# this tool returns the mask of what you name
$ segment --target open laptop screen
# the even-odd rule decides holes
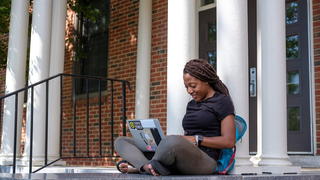
[[[140,119],[136,120],[128,120],[127,122],[129,126],[130,131],[135,141],[140,149],[140,150],[145,151],[155,151],[162,138],[164,137],[159,121],[156,119]]]

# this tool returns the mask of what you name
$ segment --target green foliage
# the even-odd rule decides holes
[[[0,41],[0,69],[6,67],[7,56],[8,44],[7,38],[1,38]]]
[[[101,16],[101,11],[96,7],[93,4],[90,0],[68,0],[67,3],[68,3],[68,7],[76,13],[80,21],[77,22],[80,23],[78,22],[84,23],[84,22],[88,23],[95,24]],[[87,36],[83,34],[83,29],[82,29],[84,24],[78,24],[78,28],[76,29],[72,29],[72,36],[67,37],[67,43],[69,43],[73,45],[73,49],[75,53],[75,60],[83,59],[87,58],[87,53],[85,49],[85,45],[88,41],[88,37]]]
[[[1,0],[0,3],[0,33],[8,33],[9,29],[10,12],[10,10],[11,0]]]
[[[6,66],[8,46],[9,26],[10,20],[11,0],[0,0],[0,68],[2,68]],[[71,10],[75,11],[78,15],[79,16],[88,20],[91,22],[95,23],[97,20],[101,15],[100,11],[90,3],[90,0],[68,0],[68,5]],[[86,40],[85,37],[82,37],[79,30],[74,30],[73,35],[67,39],[68,42],[74,45],[76,56],[81,58],[85,56],[85,54],[83,50],[83,44]]]
[[[2,68],[6,66],[7,55],[8,41],[9,26],[10,18],[10,12],[11,0],[1,0],[0,3],[0,68]]]
[[[93,22],[97,22],[95,21],[100,17],[100,13],[99,9],[94,7],[90,2],[90,0],[68,0],[68,5],[70,9],[74,11],[79,15],[83,16],[84,18],[88,19]]]

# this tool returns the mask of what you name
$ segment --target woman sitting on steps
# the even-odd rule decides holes
[[[218,77],[213,67],[205,60],[195,59],[189,61],[185,66],[183,72],[183,78],[186,89],[193,99],[187,104],[186,113],[183,119],[182,124],[184,131],[184,136],[172,135],[163,138],[157,148],[156,152],[152,153],[144,153],[137,147],[134,141],[131,137],[118,137],[115,142],[115,151],[126,161],[120,161],[117,166],[120,172],[125,173],[144,173],[151,174],[155,176],[161,175],[178,174],[190,174],[194,175],[207,174],[213,174],[215,171],[220,152],[220,149],[228,148],[232,148],[235,143],[234,107],[227,88]]]

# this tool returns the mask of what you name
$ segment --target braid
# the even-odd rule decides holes
[[[216,72],[212,65],[207,62],[206,60],[200,59],[192,59],[194,60],[190,60],[185,66],[183,72],[184,74],[187,73],[196,78],[202,81],[207,82],[208,82],[211,87],[215,90],[219,92],[228,96],[229,96],[229,92],[227,88],[223,82],[221,81],[216,73]]]

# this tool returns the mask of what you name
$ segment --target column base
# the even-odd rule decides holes
[[[255,167],[251,165],[252,166],[248,165],[250,166],[235,166],[234,169],[228,174],[239,175],[255,175],[262,174],[261,169],[259,167]]]
[[[257,166],[292,166],[292,163],[289,161],[289,157],[287,156],[280,157],[270,156],[265,156],[261,155],[263,156],[254,156],[250,159],[256,167]]]
[[[7,154],[3,155],[5,154],[0,154],[0,165],[3,166],[12,166],[13,164],[13,154],[9,154],[9,155]],[[19,156],[18,155],[16,161],[18,162],[21,157]]]
[[[252,166],[253,164],[250,160],[250,156],[243,156],[239,157],[236,157],[235,167],[236,166]]]
[[[229,173],[232,174],[248,175],[269,174],[298,174],[302,171],[300,166],[292,166],[292,163],[289,161],[287,157],[281,157],[283,158],[275,157],[257,156],[253,156],[249,159],[252,163],[252,165],[246,166],[242,166],[236,165],[232,171]]]

